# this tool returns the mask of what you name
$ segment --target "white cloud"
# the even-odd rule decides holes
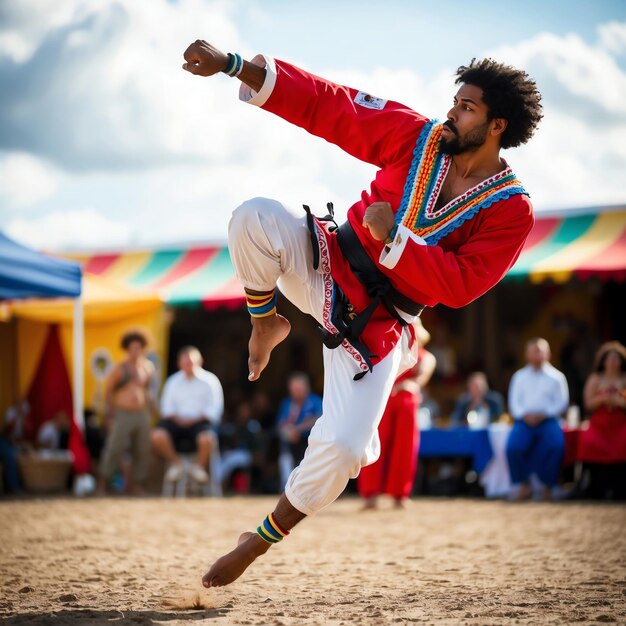
[[[298,207],[304,202],[323,212],[327,201],[334,200],[340,220],[372,178],[374,169],[273,116],[236,101],[237,82],[222,76],[207,80],[191,76],[180,69],[184,47],[200,33],[227,49],[237,49],[248,58],[258,50],[248,50],[236,27],[237,4],[227,2],[144,0],[59,0],[59,11],[38,10],[44,0],[22,0],[5,21],[0,8],[0,149],[25,151],[46,158],[38,163],[49,175],[49,184],[36,191],[16,182],[11,189],[12,204],[0,196],[0,210],[18,205],[21,192],[24,206],[38,202],[41,211],[46,194],[53,194],[52,213],[34,220],[13,219],[9,227],[49,248],[48,236],[60,245],[84,246],[224,238],[231,209],[247,197],[266,194]],[[598,29],[598,42],[591,44],[576,35],[541,34],[520,43],[492,50],[476,50],[477,56],[492,56],[526,69],[536,79],[544,97],[545,117],[535,139],[505,155],[532,195],[536,209],[624,202],[626,193],[626,76],[615,58],[624,52],[626,23],[611,22]],[[442,68],[432,79],[416,71],[391,69],[382,65],[358,72],[340,67],[310,68],[324,76],[409,105],[428,116],[444,118],[455,92],[454,67]],[[92,206],[91,211],[60,212],[59,207]],[[272,17],[264,12],[265,28],[271,33]],[[50,161],[67,172],[63,177],[46,163]],[[12,180],[0,164],[0,181]],[[3,41],[16,43],[11,54]],[[75,234],[64,236],[63,228]]]
[[[8,206],[18,209],[30,206],[52,196],[57,190],[62,179],[62,174],[47,163],[31,155],[23,153],[12,153],[0,161],[0,196]]]
[[[544,116],[536,135],[527,145],[512,151],[507,156],[531,193],[536,208],[561,208],[624,203],[626,199],[626,180],[623,173],[626,169],[626,75],[601,40],[599,45],[588,44],[575,34],[561,37],[551,34],[541,34],[514,47],[507,47],[489,51],[490,55],[523,68],[535,79],[543,96]],[[615,31],[619,25],[614,22],[611,30]]]
[[[128,224],[111,220],[92,209],[86,209],[63,212],[52,212],[41,218],[25,219],[15,219],[7,225],[6,231],[9,236],[25,244],[37,249],[53,250],[89,248],[96,248],[106,244],[114,243],[116,247],[122,247],[132,242],[132,231]]]
[[[626,23],[614,22],[610,22],[600,26],[599,28],[600,46],[610,53],[617,55],[623,55],[626,51]]]
[[[7,25],[0,33],[0,114],[4,148],[25,150],[45,155],[70,170],[118,169],[222,158],[231,152],[229,128],[237,121],[237,113],[221,110],[218,103],[234,85],[225,77],[218,77],[208,86],[181,69],[183,51],[199,32],[217,36],[224,46],[245,50],[229,17],[233,4],[215,2],[209,5],[198,0],[174,3],[163,0],[139,0],[132,2],[104,0],[94,3],[83,0],[65,0],[58,18],[56,10],[42,11],[38,0],[22,0],[15,16],[9,11]],[[219,113],[224,124],[211,123]],[[29,10],[32,16],[32,23],[24,16]]]
[[[626,76],[610,52],[601,46],[588,44],[577,35],[571,34],[562,37],[549,33],[543,33],[519,45],[500,48],[492,52],[495,57],[523,68],[535,77],[542,92],[548,101],[562,107],[566,113],[576,112],[584,116],[588,123],[596,123],[602,120],[601,115],[619,116],[623,119],[626,114]]]
[[[43,39],[51,29],[57,28],[68,24],[80,12],[82,7],[74,0],[38,0],[36,4],[32,2],[24,1],[0,4],[0,53],[5,55],[17,62],[21,63],[29,60]],[[92,7],[102,6],[102,0],[93,0]]]

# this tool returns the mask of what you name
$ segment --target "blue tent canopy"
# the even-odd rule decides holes
[[[81,281],[82,271],[80,265],[71,261],[54,258],[37,252],[15,242],[0,232],[0,300],[11,299],[20,299],[34,297],[42,298],[63,297],[78,297],[81,293]]]

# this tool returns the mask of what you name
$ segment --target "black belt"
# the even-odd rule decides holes
[[[348,261],[353,272],[360,282],[365,285],[368,295],[373,298],[378,297],[394,317],[403,321],[396,311],[395,307],[413,316],[419,316],[426,306],[415,302],[395,289],[387,276],[380,271],[363,247],[350,223],[346,220],[336,231],[337,240],[343,255]]]
[[[351,305],[343,292],[335,282],[333,288],[333,308],[330,320],[337,330],[337,333],[331,333],[322,326],[318,327],[324,345],[330,349],[335,349],[346,339],[363,357],[370,371],[373,367],[371,359],[376,357],[360,340],[361,335],[375,310],[382,303],[393,318],[403,326],[408,324],[398,312],[396,308],[416,316],[420,315],[426,306],[414,302],[396,290],[388,279],[377,267],[364,250],[351,225],[347,221],[338,228],[334,220],[334,213],[332,203],[328,203],[329,214],[319,220],[326,222],[333,222],[334,226],[328,229],[332,232],[336,232],[339,246],[357,279],[366,287],[366,291],[371,301],[365,309],[355,315]],[[317,270],[319,266],[319,248],[313,216],[309,207],[304,205],[307,216],[307,224],[311,238],[313,257],[313,267]],[[358,381],[366,372],[361,372],[353,378]]]

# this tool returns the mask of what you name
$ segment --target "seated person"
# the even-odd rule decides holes
[[[259,452],[263,443],[263,435],[260,423],[253,418],[252,405],[248,402],[243,402],[238,405],[233,419],[223,424],[220,429],[220,449],[221,455],[220,478],[223,483],[228,483],[234,474],[233,487],[237,493],[248,493],[251,485],[251,473],[259,466]]]
[[[526,348],[527,365],[513,375],[509,389],[509,406],[510,412],[515,421],[507,441],[506,452],[513,484],[518,487],[517,493],[512,496],[517,500],[528,499],[532,494],[529,480],[531,473],[536,473],[543,486],[543,500],[551,500],[552,489],[556,484],[560,472],[565,446],[564,435],[558,420],[567,408],[569,400],[568,386],[565,376],[550,364],[550,348],[546,339],[536,338],[528,341]]]
[[[53,452],[63,451],[67,451],[69,440],[69,435],[71,424],[70,419],[65,411],[57,411],[50,420],[42,424],[37,434],[37,444],[40,450],[55,451]]]
[[[180,479],[184,470],[177,449],[186,442],[190,442],[197,452],[195,462],[190,469],[190,476],[198,483],[207,482],[209,477],[206,470],[212,451],[217,450],[218,442],[215,430],[221,420],[224,407],[224,398],[221,383],[215,375],[202,368],[203,359],[198,349],[188,345],[180,350],[178,356],[179,371],[168,378],[165,384],[161,400],[161,420],[151,436],[153,446],[158,455],[171,464],[165,475],[167,481],[174,482]]]
[[[620,342],[612,341],[602,345],[596,354],[593,373],[589,376],[584,388],[585,409],[592,414],[587,428],[581,431],[577,458],[584,463],[590,477],[588,495],[593,497],[622,499],[626,498],[626,349]]]
[[[291,472],[303,459],[311,429],[322,412],[322,397],[311,392],[309,379],[307,375],[301,372],[293,372],[288,379],[288,388],[289,396],[282,401],[277,418],[277,426],[281,443],[281,451],[279,459],[280,471],[281,490],[283,489]]]
[[[22,441],[25,434],[26,422],[30,413],[30,406],[27,399],[19,401],[7,409],[0,434],[0,462],[3,467],[4,486],[9,493],[21,493],[21,485],[18,466],[18,447]]]
[[[498,393],[489,389],[486,375],[482,372],[474,372],[467,378],[467,391],[459,397],[450,418],[450,425],[454,427],[462,426],[485,427],[489,424],[497,421],[503,412],[504,406],[503,397]]]

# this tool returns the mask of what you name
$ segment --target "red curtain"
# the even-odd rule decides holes
[[[59,330],[58,325],[51,325],[43,352],[28,394],[28,398],[31,409],[31,417],[29,427],[29,435],[34,438],[41,425],[51,419],[57,412],[62,411],[72,418],[69,439],[68,447],[74,456],[74,471],[79,474],[90,472],[90,457],[81,431],[73,418],[73,407],[71,386],[59,336]]]

